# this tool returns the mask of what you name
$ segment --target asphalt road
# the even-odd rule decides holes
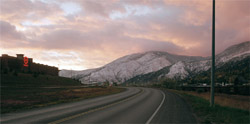
[[[2,124],[7,123],[48,123],[52,124],[81,123],[79,124],[86,123],[196,123],[196,120],[192,114],[190,108],[182,98],[175,94],[165,91],[155,89],[147,88],[135,88],[129,88],[124,92],[117,94],[95,98],[72,103],[67,103],[43,108],[35,109],[31,111],[16,113],[6,114],[2,115],[0,121]]]

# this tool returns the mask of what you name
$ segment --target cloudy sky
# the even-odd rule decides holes
[[[69,69],[80,70],[99,67],[125,55],[139,52],[152,51],[165,51],[176,54],[198,56],[210,56],[211,42],[211,32],[212,0],[71,0],[0,0],[0,54],[8,54],[14,56],[18,53],[23,53],[25,56],[33,58],[35,62],[56,66],[62,69]],[[228,46],[250,40],[250,0],[217,0],[216,5],[216,53],[223,51]]]

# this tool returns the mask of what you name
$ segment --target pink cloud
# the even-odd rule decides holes
[[[14,26],[7,22],[3,21],[0,20],[0,35],[1,33],[0,39],[2,47],[11,46],[17,47],[15,46],[25,43],[26,38],[24,34],[20,32],[17,31],[15,26]]]
[[[36,49],[47,51],[45,50],[65,52],[62,56],[68,57],[66,51],[72,51],[78,54],[77,58],[82,58],[85,68],[98,67],[115,59],[124,55],[138,52],[153,51],[166,51],[177,54],[194,55],[209,56],[211,43],[211,16],[212,10],[211,5],[211,0],[202,1],[198,0],[190,0],[186,1],[180,0],[130,0],[122,1],[116,0],[105,2],[98,0],[84,0],[86,1],[76,0],[72,1],[80,6],[82,11],[73,15],[64,15],[62,10],[58,1],[43,3],[45,2],[37,1],[32,2],[28,0],[23,1],[14,0],[1,1],[0,7],[1,11],[0,20],[1,18],[1,41],[5,49],[17,49],[21,48],[33,51]],[[222,51],[228,46],[245,41],[249,41],[250,27],[250,1],[241,0],[237,1],[232,1],[218,0],[216,6],[216,49],[217,53]],[[119,13],[121,18],[111,18],[110,15],[115,12]],[[140,7],[144,8],[143,10],[135,9],[126,9],[126,6],[133,7]],[[145,14],[136,15],[136,10]],[[50,21],[49,25],[44,24],[44,20]],[[29,22],[29,25],[24,25],[24,22]],[[26,30],[16,30],[22,28]],[[75,64],[79,66],[80,62]],[[44,55],[46,53],[39,53]]]

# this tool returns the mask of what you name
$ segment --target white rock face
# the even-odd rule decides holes
[[[208,71],[206,70],[210,69],[211,65],[211,61],[209,60],[204,60],[202,61],[198,61],[187,63],[186,64],[186,68],[190,71],[194,73],[197,73],[203,71]]]
[[[168,72],[165,76],[169,78],[178,78],[183,79],[188,76],[188,73],[185,68],[185,64],[184,63],[180,61],[181,62],[178,62],[171,66],[170,69],[169,74]]]

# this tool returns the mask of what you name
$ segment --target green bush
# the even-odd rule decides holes
[[[117,86],[119,85],[115,82],[114,84],[113,82],[113,86]]]
[[[171,79],[166,79],[162,81],[162,83],[163,87],[171,89],[176,89],[178,85],[177,82]]]

